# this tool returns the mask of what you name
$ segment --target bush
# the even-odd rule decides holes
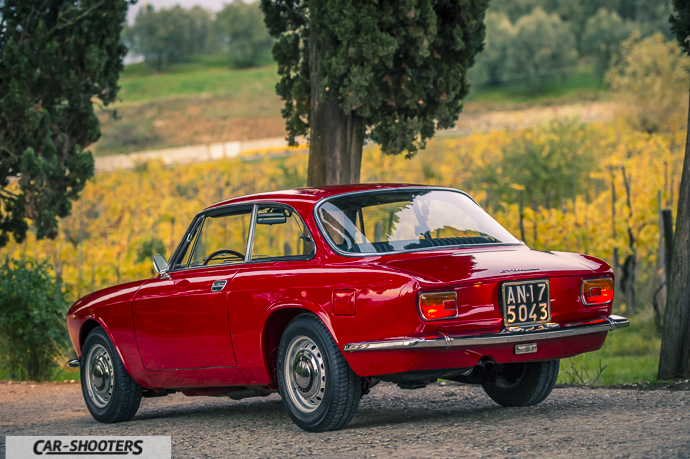
[[[246,3],[241,0],[234,0],[231,4],[227,4],[217,15],[213,25],[214,35],[217,45],[228,50],[231,65],[236,68],[247,68],[264,64],[271,61],[271,51],[274,41],[270,36],[263,21],[263,15],[259,7],[259,2]]]
[[[618,100],[626,107],[622,114],[634,128],[650,133],[661,130],[674,130],[684,125],[687,108],[688,73],[690,67],[687,59],[674,41],[666,41],[660,33],[641,40],[640,33],[636,32],[621,44],[620,53],[614,59],[612,67],[606,75],[606,79]]]
[[[65,324],[66,304],[59,285],[50,274],[48,263],[12,260],[7,261],[0,268],[0,362],[9,373],[10,378],[20,380],[44,381],[50,379],[57,366],[56,359],[62,356],[68,342],[68,334]]]
[[[202,53],[206,51],[208,33],[211,21],[210,13],[202,8],[196,6],[187,11],[178,5],[172,8],[155,11],[151,6],[145,9],[141,9],[131,27],[127,27],[123,33],[123,38],[126,44],[134,53],[143,56],[144,60],[159,70],[166,64],[172,64],[180,62],[192,54]]]
[[[632,22],[623,20],[615,11],[611,12],[602,7],[598,12],[587,20],[582,37],[581,42],[582,50],[585,55],[592,55],[595,59],[595,73],[601,78],[603,78],[607,70],[612,57],[618,52],[619,46],[622,41],[630,36],[635,26]]]
[[[527,91],[532,94],[541,92],[551,84],[560,79],[566,79],[576,66],[576,49],[575,36],[556,14],[550,15],[537,7],[531,14],[522,17],[515,25],[515,34],[507,48],[507,67],[512,78],[521,78]]]
[[[506,78],[506,68],[507,50],[510,43],[514,37],[514,29],[510,21],[507,16],[501,13],[488,12],[485,20],[486,34],[484,50],[477,56],[475,64],[469,72],[469,77],[473,84],[498,84],[504,82]]]
[[[593,135],[586,126],[574,120],[562,122],[553,122],[548,126],[525,130],[520,138],[503,147],[501,162],[493,162],[480,169],[478,176],[493,189],[493,199],[505,204],[517,203],[519,194],[515,190],[524,190],[525,205],[529,207],[560,208],[561,203],[582,193],[594,160],[593,153],[583,145],[583,139]]]

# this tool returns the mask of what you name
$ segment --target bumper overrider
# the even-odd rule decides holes
[[[499,333],[470,336],[455,336],[439,333],[439,337],[427,337],[423,338],[411,337],[406,337],[388,340],[350,343],[345,345],[343,349],[346,352],[377,351],[386,350],[409,349],[447,348],[480,346],[502,344],[515,344],[562,338],[605,332],[627,327],[631,324],[627,318],[615,315],[610,316],[590,321],[563,326],[556,323],[548,323],[527,327],[510,327]]]

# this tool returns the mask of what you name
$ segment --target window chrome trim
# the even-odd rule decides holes
[[[234,207],[238,208],[243,207],[249,208],[251,206],[255,206],[255,203],[249,202],[236,203],[215,207],[205,209],[197,213],[192,220],[188,228],[183,235],[182,239],[171,256],[170,261],[174,259],[178,254],[189,234],[195,230],[200,231],[202,228],[198,226],[203,225],[207,216],[217,213],[222,213],[222,210],[230,210]],[[191,266],[184,266],[177,269],[171,269],[166,273],[178,273],[191,270],[219,268],[224,267],[230,267],[244,264],[245,260],[221,265],[202,265],[190,267]],[[193,251],[196,245],[196,238],[191,249]],[[250,223],[250,232],[251,230],[251,221]],[[249,246],[249,237],[248,239],[248,248]]]
[[[287,204],[273,201],[255,203],[255,209],[257,220],[259,207],[268,206],[277,206],[285,208],[298,218],[307,234],[311,239],[314,250],[311,255],[298,255],[278,257],[272,257],[268,259],[256,259],[252,260],[251,257],[253,250],[255,223],[254,217],[252,220],[251,233],[252,237],[251,241],[252,243],[251,250],[246,251],[249,256],[244,262],[249,264],[285,262],[304,261],[308,261],[312,260],[316,257],[318,249],[317,245],[311,232],[305,222],[301,214],[291,206]]]
[[[511,243],[477,244],[468,244],[433,247],[405,250],[397,250],[385,252],[361,253],[348,252],[340,249],[333,243],[328,233],[319,216],[318,212],[322,205],[334,199],[352,195],[381,194],[399,191],[449,191],[461,194],[467,197],[481,209],[483,210],[482,206],[478,203],[466,192],[452,188],[444,187],[401,186],[388,188],[348,192],[334,195],[323,198],[314,205],[313,214],[312,216],[318,228],[322,238],[330,249],[336,254],[347,257],[355,258],[366,257],[373,257],[404,253],[410,253],[449,249],[475,247],[495,247],[518,246],[527,246],[524,242]],[[502,227],[500,223],[496,222]]]
[[[196,230],[192,246],[190,247],[189,258],[187,263],[184,268],[187,269],[194,268],[190,266],[196,247],[201,236],[202,231],[208,215],[203,215],[200,221]],[[205,266],[204,264],[200,266]]]
[[[408,338],[389,340],[349,343],[342,348],[344,352],[376,351],[387,350],[397,350],[411,348],[419,349],[436,348],[467,347],[486,345],[508,344],[530,342],[569,337],[611,331],[617,329],[629,327],[630,323],[626,317],[611,315],[593,323],[587,323],[561,329],[556,323],[547,327],[538,327],[536,331],[525,331],[519,327],[514,327],[518,331],[505,330],[499,333],[471,336],[451,336],[441,333],[439,337],[431,338]]]
[[[244,263],[248,263],[251,259],[251,254],[253,249],[255,229],[258,211],[258,204],[254,202],[251,216],[249,232],[247,246]]]

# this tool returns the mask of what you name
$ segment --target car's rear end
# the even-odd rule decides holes
[[[369,264],[410,276],[412,288],[408,285],[385,301],[370,291],[357,292],[357,320],[339,321],[347,341],[341,347],[354,372],[362,376],[395,382],[406,388],[421,387],[438,378],[483,384],[492,398],[501,404],[536,404],[548,395],[558,373],[558,359],[600,349],[609,331],[629,325],[627,319],[611,315],[614,283],[612,269],[604,262],[592,257],[570,253],[533,251],[512,236],[467,196],[454,190],[426,188],[408,188],[338,196],[316,206],[315,215],[334,252],[341,256],[365,261]],[[519,398],[517,385],[525,386],[531,379],[544,386],[537,390],[533,386]],[[364,324],[381,324],[358,334]],[[506,400],[502,395],[507,391],[514,394]],[[373,339],[350,339],[367,335]]]
[[[358,374],[382,376],[396,374],[429,372],[423,379],[431,379],[452,373],[479,365],[491,368],[504,363],[559,359],[601,349],[608,331],[628,325],[628,320],[610,315],[613,296],[613,279],[611,269],[604,263],[593,258],[572,254],[535,252],[523,246],[497,251],[459,249],[454,253],[419,255],[387,262],[387,266],[413,276],[419,280],[416,294],[395,299],[397,316],[391,319],[402,333],[392,333],[380,339],[348,342],[343,347],[348,362]],[[408,374],[400,379],[410,379]],[[394,380],[393,376],[383,377]]]

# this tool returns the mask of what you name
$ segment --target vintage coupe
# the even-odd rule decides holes
[[[466,193],[446,188],[382,184],[309,188],[240,197],[216,204],[197,214],[168,262],[158,254],[153,261],[158,277],[103,289],[78,300],[67,313],[68,330],[79,358],[69,363],[82,368],[81,381],[85,403],[95,419],[102,422],[128,421],[135,415],[142,397],[156,397],[179,391],[187,395],[228,396],[235,399],[279,392],[289,415],[299,427],[309,431],[335,430],[346,426],[354,416],[361,396],[379,381],[390,381],[405,389],[421,388],[439,378],[482,385],[489,397],[503,406],[527,406],[542,402],[552,390],[559,371],[559,359],[602,348],[608,331],[629,325],[627,318],[611,315],[614,285],[612,269],[603,261],[583,254],[533,251],[498,224]]]

